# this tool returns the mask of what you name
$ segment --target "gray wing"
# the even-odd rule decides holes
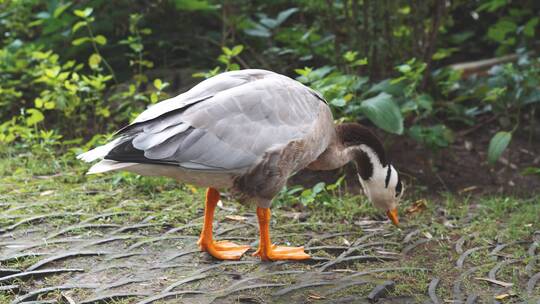
[[[287,77],[264,71],[267,73],[243,75],[250,80],[236,86],[229,86],[216,82],[219,88],[213,87],[212,95],[185,108],[172,107],[167,111],[163,106],[149,114],[142,113],[143,118],[138,117],[133,124],[121,133],[124,139],[121,144],[111,150],[105,158],[125,162],[155,163],[176,165],[189,169],[204,170],[233,171],[252,166],[268,151],[285,145],[296,139],[301,139],[310,132],[319,114],[321,102],[321,97],[314,91]],[[203,85],[206,81],[193,88]]]
[[[201,82],[186,92],[175,97],[165,100],[150,107],[139,115],[130,125],[117,132],[120,133],[132,127],[140,124],[160,117],[176,110],[181,110],[201,101],[208,99],[220,92],[249,83],[249,82],[276,74],[270,71],[255,69],[247,69],[249,70],[234,71],[220,74]]]

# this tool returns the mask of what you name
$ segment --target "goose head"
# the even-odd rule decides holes
[[[363,175],[364,168],[362,170],[359,166],[366,165],[365,157],[362,157],[362,163],[358,166],[359,168],[359,179],[366,195],[376,208],[385,212],[394,225],[398,226],[399,222],[397,209],[402,195],[403,195],[403,186],[397,171],[393,166],[389,164],[385,166],[376,164],[373,164],[373,172],[371,177],[365,177],[368,175]]]
[[[368,129],[358,124],[352,123],[338,125],[337,133],[348,159],[355,164],[357,171],[359,180],[366,195],[375,207],[385,213],[394,225],[398,226],[399,222],[398,218],[397,209],[400,200],[403,194],[403,185],[398,172],[389,162],[387,158],[382,144],[378,138]]]

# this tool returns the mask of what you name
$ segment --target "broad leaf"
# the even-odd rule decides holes
[[[38,97],[34,100],[35,107],[38,108],[42,108],[44,103],[44,100]]]
[[[49,12],[43,11],[41,12],[40,12],[36,14],[36,18],[43,19],[47,19],[51,18],[51,16]]]
[[[403,133],[403,118],[398,106],[394,101],[391,95],[383,92],[374,97],[364,100],[360,106],[360,111],[364,114],[378,127],[390,133],[401,134]]]
[[[496,133],[494,137],[490,141],[488,151],[488,161],[492,164],[496,162],[500,157],[510,143],[512,137],[512,133],[503,131],[499,131],[501,132]]]
[[[277,21],[274,19],[268,17],[264,17],[259,20],[260,24],[261,24],[266,27],[270,29],[275,29],[278,25]]]
[[[63,12],[73,4],[72,2],[68,2],[68,3],[61,5],[58,6],[54,11],[53,16],[54,18],[58,18]]]
[[[46,101],[44,105],[45,109],[50,110],[55,108],[56,107],[56,103],[53,101]]]
[[[72,41],[72,43],[75,47],[76,46],[80,45],[90,40],[90,38],[86,37],[80,37],[82,38],[78,38]]]
[[[44,120],[44,116],[41,111],[40,111],[37,109],[29,109],[26,111],[29,115],[30,113],[30,116],[26,118],[26,122],[27,126],[32,126]]]
[[[60,72],[61,70],[59,66],[57,66],[47,69],[45,69],[45,75],[50,78],[56,78]]]
[[[236,56],[240,54],[243,51],[244,47],[243,45],[238,45],[234,46],[231,52],[232,52],[232,56]]]
[[[502,7],[506,6],[508,3],[508,1],[506,0],[491,0],[489,1],[483,1],[483,4],[480,5],[477,10],[479,12],[486,10],[489,12],[493,12],[497,10]]]
[[[88,7],[83,10],[74,10],[74,14],[79,17],[81,18],[85,18],[91,15],[93,11],[93,8]]]
[[[224,54],[228,56],[232,56],[232,50],[229,48],[225,46],[221,48],[223,49],[222,50]]]
[[[75,23],[72,28],[72,33],[76,33],[80,28],[87,25],[87,21],[80,21],[76,23]]]
[[[330,103],[334,106],[338,107],[342,107],[346,105],[347,101],[343,98],[335,98],[331,100]]]
[[[106,37],[102,35],[97,35],[94,39],[95,42],[101,45],[105,45],[107,41]]]
[[[300,10],[297,8],[290,8],[279,13],[276,19],[276,22],[278,26],[285,21],[293,14]]]
[[[503,19],[504,20],[500,20],[494,25],[489,28],[487,36],[491,39],[497,42],[502,43],[505,41],[507,34],[515,32],[517,29],[517,25],[513,22],[509,20]]]
[[[89,57],[88,61],[90,68],[95,69],[96,69],[99,67],[99,63],[100,65],[102,59],[100,55],[96,53],[94,53]]]
[[[209,3],[209,1],[205,0],[175,0],[171,2],[173,2],[177,10],[186,11],[208,11],[217,10],[220,6]]]
[[[252,36],[259,37],[267,38],[271,36],[271,32],[265,27],[259,24],[255,24],[255,27],[251,29],[247,29],[243,31],[248,35]]]
[[[153,82],[154,87],[158,90],[161,90],[163,86],[163,82],[158,78],[156,78]]]
[[[540,177],[540,167],[526,167],[521,173],[524,175],[539,175]]]
[[[399,83],[392,83],[390,79],[386,79],[372,86],[371,87],[367,92],[363,94],[364,98],[366,95],[370,95],[373,93],[377,93],[384,92],[394,96],[397,96],[402,95],[404,88],[403,84],[401,82]]]
[[[535,29],[539,22],[540,22],[540,18],[538,17],[534,17],[527,22],[523,28],[523,32],[526,36],[530,37],[534,37],[535,33]]]
[[[534,88],[531,93],[523,99],[522,104],[525,105],[529,104],[534,103],[540,102],[540,89],[538,88]]]

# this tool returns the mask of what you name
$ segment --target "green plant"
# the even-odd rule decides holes
[[[291,201],[294,201],[296,196],[298,193],[303,191],[305,189],[301,186],[296,185],[298,186],[289,187],[287,186],[283,187],[273,200],[273,204],[277,206],[285,206],[291,203]]]
[[[497,119],[502,129],[508,131],[500,131],[495,134],[490,142],[488,150],[488,159],[490,163],[493,163],[499,158],[510,143],[514,132],[517,130],[522,123],[522,117],[523,109],[529,108],[533,114],[530,117],[530,128],[532,131],[534,124],[534,112],[540,102],[540,89],[537,84],[540,79],[540,58],[532,58],[525,53],[520,56],[517,63],[511,63],[494,66],[489,72],[489,76],[485,79],[474,80],[465,85],[465,90],[468,94],[468,98],[481,99],[484,111],[476,112],[481,114],[486,113],[492,113]],[[478,109],[477,104],[471,109]]]
[[[522,174],[527,175],[540,175],[540,167],[526,167],[522,172]]]
[[[235,45],[232,49],[225,46],[221,48],[223,53],[219,56],[217,60],[225,66],[223,71],[230,71],[239,70],[240,66],[234,62],[235,58],[239,56],[242,52],[245,47],[242,45]],[[204,72],[200,72],[192,74],[193,77],[200,78],[209,78],[221,73],[221,66],[217,66],[210,71]]]
[[[377,92],[384,92],[393,96],[393,97],[400,106],[400,110],[406,117],[415,115],[415,123],[424,118],[431,116],[433,108],[433,100],[431,96],[420,91],[420,87],[426,67],[425,63],[413,58],[405,63],[397,66],[396,69],[399,73],[398,77],[380,82],[370,89],[370,91]]]
[[[258,22],[252,21],[252,27],[248,28],[244,30],[245,33],[251,36],[267,38],[273,35],[274,31],[293,14],[300,10],[297,8],[289,8],[279,13],[276,18],[272,18],[267,15],[263,13],[258,14]]]
[[[152,34],[152,29],[147,27],[141,28],[143,15],[139,14],[131,14],[129,17],[129,34],[126,39],[120,40],[119,44],[128,46],[130,51],[126,55],[129,60],[129,66],[133,68],[132,76],[135,83],[130,83],[126,90],[120,90],[111,97],[111,101],[117,102],[119,111],[118,115],[124,120],[132,120],[141,112],[141,104],[134,104],[133,101],[138,101],[145,105],[148,104],[154,104],[170,96],[164,91],[170,84],[156,77],[152,82],[150,87],[146,85],[149,81],[148,76],[143,72],[154,67],[154,62],[148,59],[146,55],[144,42],[143,38]]]
[[[341,114],[345,110],[348,103],[351,102],[362,86],[368,81],[367,77],[359,77],[355,75],[346,74],[340,71],[335,67],[325,66],[320,68],[314,69],[307,67],[300,69],[296,69],[295,72],[300,75],[297,80],[308,85],[322,94],[329,103],[336,110],[337,114]]]
[[[376,96],[380,99],[389,99],[399,106],[399,110],[403,118],[397,115],[393,115],[393,119],[388,113],[392,111],[389,106],[382,111],[387,115],[380,114],[380,117],[388,124],[393,121],[395,125],[394,129],[399,129],[398,119],[405,120],[409,122],[406,132],[408,135],[420,143],[434,150],[438,150],[449,146],[454,140],[454,136],[453,131],[442,122],[434,122],[437,113],[446,111],[444,107],[435,108],[435,102],[434,97],[420,89],[424,76],[427,65],[415,58],[409,60],[405,63],[397,66],[396,69],[399,73],[397,77],[384,80],[372,86],[369,90],[367,94],[380,93]],[[437,79],[444,97],[447,96],[451,91],[455,89],[455,85],[459,79],[459,73],[453,73],[447,70],[438,72]],[[381,127],[381,123],[376,125]]]
[[[359,77],[355,75],[346,74],[340,71],[335,67],[326,66],[321,68],[315,69],[307,68],[294,70],[300,75],[297,79],[301,82],[305,83],[321,93],[331,106],[336,116],[340,117],[344,120],[355,120],[358,115],[364,115],[376,125],[386,131],[399,134],[403,132],[403,120],[400,111],[389,94],[381,93],[373,97],[362,100],[370,92],[362,94],[361,93],[368,81],[367,77]],[[354,55],[350,56],[351,68],[363,63],[363,59],[356,59]]]
[[[491,138],[488,149],[488,161],[493,164],[498,160],[504,151],[508,146],[511,140],[512,136],[512,132],[499,131]]]
[[[390,81],[391,84],[396,84],[401,83],[404,85],[403,90],[403,94],[405,98],[409,98],[413,97],[418,94],[417,91],[423,78],[424,72],[427,66],[426,63],[420,61],[415,58],[412,58],[405,63],[397,66],[396,69],[401,75],[399,77],[395,78]]]
[[[94,52],[88,59],[88,64],[91,69],[99,71],[100,67],[100,63],[103,62],[108,71],[116,83],[118,82],[115,76],[115,74],[112,68],[105,58],[102,55],[97,45],[103,46],[107,43],[107,39],[103,34],[95,35],[92,29],[92,23],[96,20],[92,15],[94,8],[88,7],[82,10],[74,10],[73,14],[81,19],[72,26],[72,34],[76,34],[78,30],[84,27],[87,31],[87,36],[83,36],[75,39],[71,42],[74,46],[78,46],[87,43],[91,43]]]
[[[501,133],[492,142],[489,159],[493,159],[509,145],[516,132],[526,130],[529,122],[529,136],[533,141],[538,95],[538,60],[534,52],[537,48],[540,8],[534,0],[511,1],[489,0],[451,2],[451,6],[441,0],[429,0],[422,3],[402,1],[300,1],[290,5],[284,2],[253,1],[248,4],[232,1],[220,3],[204,0],[174,0],[153,2],[149,10],[125,0],[113,1],[90,0],[83,2],[72,1],[2,0],[0,6],[0,141],[27,145],[24,141],[53,142],[50,131],[60,136],[65,142],[112,131],[132,119],[147,106],[169,97],[167,90],[182,91],[191,86],[193,71],[208,71],[193,75],[207,78],[224,71],[246,68],[264,68],[288,75],[299,74],[298,79],[323,93],[338,121],[354,121],[365,118],[387,132],[406,135],[434,149],[442,149],[450,144],[455,136],[451,128],[473,128],[488,121],[497,120]],[[496,67],[485,77],[470,77],[464,82],[459,71],[445,67],[464,61],[480,59],[515,53],[521,55],[517,62]]]
[[[295,70],[300,76],[296,78],[322,93],[331,106],[336,116],[344,120],[356,120],[358,116],[365,116],[378,127],[392,133],[401,134],[405,131],[404,120],[409,117],[414,117],[408,134],[418,141],[435,149],[448,146],[453,140],[453,132],[442,123],[429,126],[421,126],[420,121],[431,119],[434,113],[433,108],[434,101],[430,95],[418,92],[426,65],[415,59],[412,59],[399,66],[395,69],[401,73],[398,77],[384,80],[374,84],[370,85],[367,77],[360,77],[341,72],[335,67],[326,66],[318,69],[305,68]],[[349,64],[347,69],[351,70],[366,63],[365,58],[358,59],[356,52],[346,52],[344,57]]]
[[[447,147],[454,141],[454,137],[453,132],[444,125],[440,124],[436,124],[438,125],[428,126],[428,127],[417,125],[412,126],[408,131],[408,134],[414,139],[428,147],[434,150],[436,150]]]
[[[222,47],[223,54],[222,54],[218,57],[218,61],[224,64],[225,66],[225,71],[230,71],[239,70],[240,66],[236,63],[232,62],[234,58],[239,56],[242,51],[243,51],[244,47],[243,45],[236,45],[231,49],[227,47]]]
[[[80,63],[75,60],[67,59],[52,50],[44,50],[42,44],[24,43],[16,38],[0,50],[0,79],[2,84],[0,88],[0,142],[10,142],[21,141],[33,146],[39,144],[42,148],[48,145],[52,147],[60,143],[61,136],[72,138],[94,132],[99,133],[116,127],[112,124],[106,125],[105,121],[125,122],[142,108],[141,104],[133,103],[133,99],[142,100],[145,104],[154,103],[168,96],[165,91],[169,84],[157,78],[153,80],[152,85],[139,92],[137,87],[128,86],[127,90],[117,89],[115,94],[109,94],[111,87],[109,82],[115,77],[112,68],[104,58],[99,47],[106,45],[107,41],[104,35],[94,35],[92,25],[95,21],[92,8],[75,9],[72,18],[71,33],[76,34],[85,28],[87,34],[72,41],[73,47],[82,48],[86,45],[92,49],[91,55],[85,58],[86,64]],[[139,16],[132,16],[130,47],[142,53],[141,41],[136,35],[148,34],[148,29],[139,30],[138,26]],[[51,13],[35,22],[32,26],[48,26],[49,16],[61,16],[72,4],[51,6]],[[137,62],[139,72],[140,66],[148,63],[143,60]]]
[[[525,7],[511,7],[510,1],[488,0],[483,0],[478,7],[477,12],[488,12],[492,13],[499,12],[499,16],[496,22],[489,27],[486,36],[487,39],[498,44],[497,51],[500,54],[512,50],[517,46],[525,46],[533,41],[535,34],[535,30],[540,22],[540,18]],[[507,14],[500,14],[501,11],[507,11]]]
[[[154,67],[154,63],[151,61],[145,58],[145,54],[143,41],[143,37],[151,34],[153,29],[147,28],[140,28],[140,23],[143,17],[141,14],[131,14],[129,17],[129,31],[130,35],[125,39],[118,42],[120,44],[128,46],[131,52],[125,55],[130,58],[129,65],[134,68],[134,78],[139,85],[148,81],[147,76],[143,73],[145,69],[150,69]]]
[[[81,124],[96,115],[105,118],[110,115],[108,107],[103,104],[103,92],[106,87],[105,83],[112,77],[99,74],[87,75],[81,73],[84,66],[72,60],[62,64],[59,55],[49,51],[41,51],[30,45],[22,45],[9,54],[0,52],[0,56],[4,55],[5,61],[2,69],[7,72],[4,76],[6,86],[1,93],[9,99],[5,107],[9,110],[3,113],[11,114],[11,117],[2,117],[7,120],[4,124],[2,140],[9,142],[19,138],[25,138],[24,134],[30,134],[24,126],[36,128],[40,125],[50,124],[44,118],[62,117],[67,118],[64,122],[66,126],[71,126],[73,131],[80,130]],[[8,98],[17,97],[16,101]],[[83,115],[78,114],[83,109]],[[74,117],[76,112],[79,117]],[[19,103],[20,98],[24,101]],[[83,98],[87,102],[82,102]]]
[[[301,186],[293,186],[292,188],[284,187],[273,201],[277,205],[287,205],[292,203],[290,202],[298,202],[304,206],[317,205],[326,206],[335,205],[336,202],[342,198],[342,188],[345,176],[341,176],[335,183],[327,185],[326,183],[320,182],[309,188],[305,188]]]
[[[305,189],[300,193],[299,201],[305,206],[309,205],[313,203],[317,200],[318,203],[328,204],[325,193],[326,184],[323,182],[319,182],[311,188]]]

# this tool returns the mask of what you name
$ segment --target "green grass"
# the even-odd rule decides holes
[[[200,216],[202,210],[205,191],[164,178],[149,178],[127,173],[91,176],[83,175],[88,166],[74,161],[72,155],[55,157],[41,154],[35,155],[29,152],[21,153],[10,150],[0,152],[0,203],[9,203],[9,207],[0,205],[0,226],[4,227],[18,222],[24,216],[52,213],[81,213],[80,217],[75,215],[47,219],[46,224],[56,229],[76,224],[99,213],[110,212],[127,212],[128,214],[107,217],[94,222],[111,224],[135,223],[146,219],[159,225],[149,228],[161,231],[166,227],[178,227]],[[459,256],[454,250],[455,240],[464,235],[477,235],[466,242],[466,248],[523,240],[530,241],[534,232],[540,230],[540,197],[525,199],[498,196],[486,197],[463,197],[450,194],[443,194],[437,198],[427,201],[427,209],[416,214],[406,215],[405,210],[413,200],[405,200],[400,208],[403,229],[390,229],[389,239],[402,239],[411,228],[419,229],[421,238],[431,236],[436,240],[415,249],[415,254],[395,262],[372,262],[369,267],[429,267],[430,273],[412,272],[377,274],[376,278],[383,280],[391,279],[398,282],[392,295],[425,295],[430,281],[434,274],[443,279],[436,293],[443,299],[451,299],[452,282],[462,271],[456,269],[455,262]],[[381,216],[362,196],[351,196],[344,194],[338,197],[325,194],[325,196],[303,207],[295,197],[290,197],[278,208],[274,208],[273,213],[280,224],[274,235],[293,235],[285,237],[289,242],[301,244],[306,239],[300,235],[306,231],[350,231],[356,220],[366,217]],[[469,256],[466,262],[467,267],[486,264],[479,272],[486,274],[495,263],[485,263],[490,258],[486,252],[478,252]],[[497,276],[506,281],[523,284],[523,277],[518,277],[508,267]],[[526,261],[526,249],[522,246],[514,246],[503,253]],[[341,290],[338,295],[351,294],[365,294],[372,286],[361,285]],[[35,262],[37,258],[28,258],[16,261],[4,266],[24,269]],[[293,221],[284,215],[295,211],[308,212],[308,216],[304,222]],[[487,283],[465,281],[462,287],[481,293]],[[255,211],[250,206],[234,205],[239,214]],[[0,297],[0,303],[8,303],[14,296],[4,292]],[[365,262],[349,266],[357,270],[366,266]],[[424,197],[421,191],[410,195],[416,199]],[[37,223],[26,223],[19,228],[29,228]],[[336,239],[336,245],[343,245],[343,239]],[[69,233],[84,233],[86,230],[74,230]],[[29,207],[12,210],[25,204]],[[306,268],[302,263],[293,267]],[[522,297],[523,291],[513,290]],[[321,251],[316,255],[325,256],[325,252]]]

